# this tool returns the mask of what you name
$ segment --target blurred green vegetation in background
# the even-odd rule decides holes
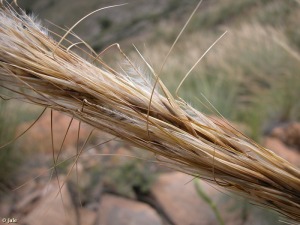
[[[14,145],[14,143],[6,146],[0,149],[0,196],[11,188],[9,187],[14,184],[14,173],[17,169],[22,159],[21,154],[18,149]],[[15,110],[12,104],[8,101],[0,100],[0,147],[5,145],[14,138],[18,118],[16,114],[11,112]],[[0,92],[3,93],[3,91]]]
[[[238,28],[231,29],[228,35],[223,38],[208,54],[194,71],[187,78],[179,92],[180,96],[195,107],[208,114],[217,114],[212,107],[214,107],[226,118],[233,121],[240,122],[247,125],[249,129],[249,135],[257,140],[261,137],[263,130],[276,123],[287,122],[300,119],[299,113],[300,107],[300,78],[299,74],[300,68],[298,53],[291,48],[283,32],[278,31],[270,27],[264,27],[258,23],[249,25],[248,24]],[[190,35],[187,41],[172,52],[177,57],[170,57],[163,74],[162,78],[170,89],[175,91],[180,81],[197,60],[196,56],[201,56],[204,51],[204,46],[209,47],[210,44],[204,39],[209,36],[200,33]],[[158,48],[163,49],[163,44],[156,49],[155,47],[151,49],[151,57],[152,61],[162,62],[162,58],[159,53]],[[211,40],[216,39],[218,35],[212,35]]]
[[[89,169],[92,178],[89,187],[91,188],[99,183],[99,180],[103,185],[104,191],[112,192],[118,195],[121,195],[130,198],[135,198],[139,195],[147,195],[157,175],[156,173],[155,166],[151,163],[143,161],[136,159],[129,158],[125,156],[118,156],[103,156],[99,165]],[[132,149],[130,151],[136,153],[133,155],[139,155],[143,157],[148,154],[139,153],[140,150]]]
[[[217,114],[216,109],[227,119],[247,125],[247,134],[259,142],[262,135],[275,125],[300,119],[300,76],[299,31],[298,27],[300,19],[300,4],[295,1],[240,1],[226,0],[224,1],[204,1],[202,7],[188,26],[186,32],[175,47],[165,66],[161,76],[167,86],[174,92],[185,75],[197,60],[224,31],[228,31],[224,38],[210,51],[193,71],[185,81],[178,95],[195,107],[208,114]],[[165,56],[180,30],[176,27],[177,23],[166,26],[167,22],[157,26],[156,35],[150,37],[147,49],[142,44],[138,46],[151,64],[158,71]],[[143,65],[143,61],[135,57],[138,65]]]
[[[34,106],[30,104],[26,104],[17,100],[8,98],[12,94],[0,87],[0,154],[0,195],[12,190],[16,185],[18,177],[19,170],[23,164],[27,159],[28,154],[24,150],[22,147],[22,136],[18,136],[25,131],[24,128],[19,130],[19,125],[24,122],[33,121],[37,117],[37,113],[39,109]],[[31,148],[34,148],[34,140],[32,144]]]

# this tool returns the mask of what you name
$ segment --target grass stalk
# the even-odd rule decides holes
[[[205,192],[202,188],[200,184],[199,180],[195,180],[194,182],[197,193],[210,207],[214,213],[216,217],[219,224],[220,225],[225,225],[224,221],[216,205],[213,201]]]

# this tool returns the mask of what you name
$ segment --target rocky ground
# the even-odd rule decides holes
[[[265,137],[263,145],[272,150],[280,156],[284,158],[288,161],[295,165],[300,166],[300,123],[295,122],[291,123],[287,123],[276,127]]]
[[[104,145],[96,146],[97,144],[110,139],[110,136],[99,132],[93,135],[87,149],[81,156],[76,167],[72,162],[58,165],[56,171],[49,170],[51,166],[52,156],[51,133],[49,128],[50,120],[50,112],[47,112],[31,130],[23,142],[24,151],[34,152],[31,158],[24,163],[17,179],[19,183],[18,189],[2,194],[0,206],[0,214],[2,218],[13,218],[18,219],[18,224],[38,225],[42,224],[91,225],[123,225],[127,224],[166,225],[209,225],[218,224],[216,217],[211,208],[196,192],[193,178],[187,175],[162,168],[152,163],[133,161],[126,156],[135,154],[136,150],[115,140]],[[200,182],[201,187],[217,206],[226,224],[274,224],[270,222],[266,222],[255,210],[249,210],[249,205],[243,201],[206,183]],[[296,165],[300,166],[300,123],[290,123],[274,128],[264,140],[264,145]],[[77,141],[79,121],[74,121],[70,127],[59,161],[70,158],[77,150]],[[55,122],[53,129],[55,144],[55,155],[59,152],[60,146],[71,118],[56,112],[53,116]],[[82,124],[78,141],[80,147],[92,129]],[[19,129],[23,130],[29,124],[22,124]],[[78,173],[72,172],[69,176],[68,172],[72,168]],[[150,157],[144,153],[143,157]],[[25,185],[20,185],[26,181]],[[110,155],[115,154],[119,156]]]

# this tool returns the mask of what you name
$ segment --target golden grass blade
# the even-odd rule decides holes
[[[4,87],[15,92],[15,95],[25,97],[30,102],[66,113],[73,117],[137,146],[154,153],[159,161],[182,172],[201,178],[247,198],[259,205],[273,209],[294,220],[300,222],[300,170],[269,150],[260,146],[234,129],[217,123],[190,106],[182,100],[170,100],[157,89],[152,92],[152,87],[146,75],[142,78],[136,68],[132,68],[130,72],[116,72],[106,65],[96,66],[55,42],[40,25],[24,14],[18,15],[8,7],[0,8],[0,86]],[[163,92],[170,93],[159,79]]]

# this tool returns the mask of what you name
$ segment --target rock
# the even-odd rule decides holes
[[[33,192],[24,196],[24,198],[23,198],[15,205],[14,210],[16,210],[18,213],[27,214],[32,210],[34,206],[36,201],[41,197],[43,192],[41,190],[37,190]]]
[[[27,135],[24,136],[22,144],[22,150],[26,150],[30,152],[34,149],[44,153],[52,153],[51,132],[51,119],[50,110],[47,110],[44,114],[34,126],[28,131]],[[53,131],[55,152],[58,153],[59,149],[64,137],[71,119],[72,118],[60,112],[53,111]],[[67,150],[72,151],[72,155],[76,153],[77,140],[79,121],[74,119],[71,125],[67,135],[64,143],[63,150]],[[79,142],[80,147],[82,145],[92,129],[91,127],[83,123],[81,123]],[[30,126],[33,122],[26,122],[18,127],[18,133],[20,133]]]
[[[295,122],[291,122],[293,123],[286,124],[282,126],[275,127],[271,132],[270,136],[276,138],[280,140],[285,144],[290,147],[298,149],[300,152],[300,123]]]
[[[93,225],[95,224],[96,216],[97,218],[97,213],[91,210],[84,208],[79,208],[79,215],[80,221],[79,225]]]
[[[48,225],[56,224],[73,225],[77,225],[76,220],[77,220],[74,206],[73,206],[69,192],[66,183],[61,190],[61,195],[60,195],[58,186],[56,178],[45,187],[43,191],[43,195],[40,200],[37,204],[35,208],[25,217],[24,221],[20,220],[21,224],[36,225],[41,225],[39,224]],[[64,178],[60,177],[60,186],[64,182]]]
[[[3,218],[9,217],[13,207],[12,208],[13,204],[13,200],[12,196],[8,195],[4,196],[1,196],[0,207],[0,216]]]
[[[21,185],[21,187],[17,187],[17,190],[15,192],[18,196],[18,198],[21,196],[26,196],[31,195],[34,191],[35,193],[38,189],[40,190],[38,186],[37,181],[34,179],[32,179],[33,175],[32,177],[25,177],[25,179],[22,179],[20,183],[25,183],[25,185]],[[22,169],[28,173],[29,169],[25,168],[22,167]],[[18,201],[17,202],[24,200],[22,199],[18,199]],[[29,172],[31,176],[31,174],[32,171]],[[33,172],[32,174],[34,174]],[[31,178],[31,180],[29,179]]]
[[[300,154],[297,150],[290,147],[289,147],[279,139],[277,138],[272,137],[268,137],[263,141],[263,145],[267,148],[271,150],[277,154],[291,163],[297,166],[300,166]]]
[[[94,212],[98,211],[99,206],[98,202],[90,202],[92,203],[87,203],[89,204],[85,205],[85,208],[91,211],[96,211]]]
[[[162,221],[156,211],[149,206],[147,204],[119,197],[107,194],[102,197],[99,209],[99,217],[97,225],[142,225],[140,224],[147,225],[162,225]]]
[[[201,198],[196,192],[194,184],[192,181],[193,177],[177,172],[174,172],[161,175],[153,186],[151,192],[166,216],[176,225],[201,225],[218,224],[216,218],[209,205],[204,201]],[[202,188],[209,197],[211,197],[219,209],[226,224],[238,224],[239,220],[235,214],[226,212],[231,206],[228,202],[220,204],[217,203],[221,201],[221,193],[205,182],[200,182]]]

